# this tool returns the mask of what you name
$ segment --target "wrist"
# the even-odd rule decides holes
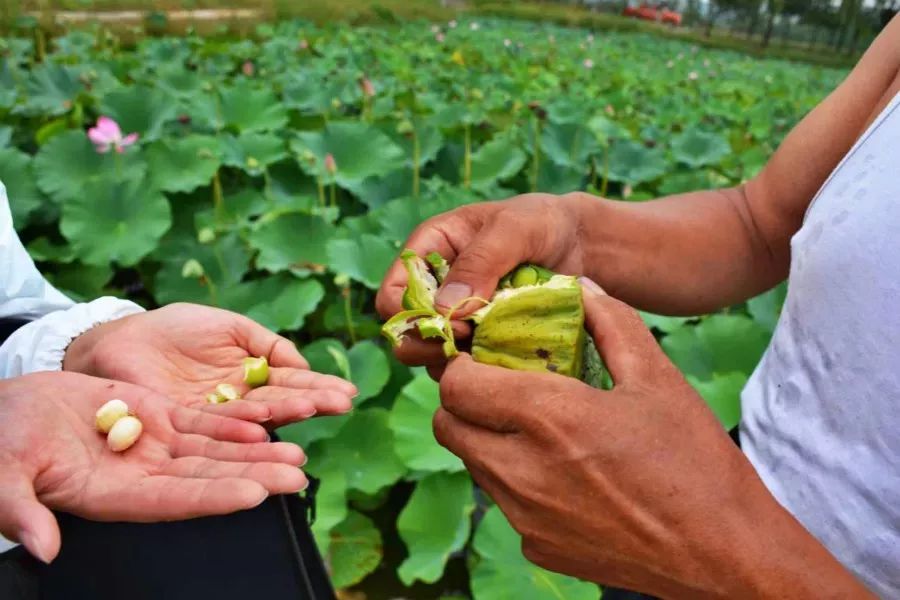
[[[728,505],[725,526],[719,532],[718,538],[724,543],[714,552],[718,557],[714,562],[718,590],[724,592],[725,597],[781,598],[876,598],[786,510],[774,498],[759,481],[758,491],[742,495],[740,499]]]
[[[121,319],[95,325],[71,341],[65,351],[62,366],[64,371],[76,372],[88,375],[99,375],[98,363],[96,359],[96,350],[101,340],[112,333],[118,326]]]

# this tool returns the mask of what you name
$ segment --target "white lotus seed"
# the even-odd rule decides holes
[[[119,399],[113,399],[104,404],[96,413],[95,418],[95,424],[98,431],[105,434],[108,433],[115,423],[120,419],[128,415],[129,410],[127,404],[123,401]]]
[[[107,437],[108,447],[115,452],[121,452],[132,446],[138,439],[142,432],[142,424],[140,420],[132,416],[126,416],[119,419],[110,430]]]
[[[210,393],[206,395],[207,402],[211,404],[217,404],[224,403],[226,400],[216,393]]]
[[[222,383],[216,386],[216,392],[220,397],[224,399],[223,401],[228,401],[237,400],[241,398],[239,391],[232,384]]]

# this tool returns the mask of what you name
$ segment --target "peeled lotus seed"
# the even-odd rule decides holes
[[[227,401],[216,393],[209,393],[206,397],[208,403],[213,404],[218,404]]]
[[[121,452],[132,446],[138,439],[142,432],[142,424],[140,420],[132,416],[126,416],[119,419],[110,430],[107,436],[107,442],[110,449],[115,452]]]
[[[225,401],[239,400],[241,397],[239,392],[232,384],[222,383],[216,386],[216,393]]]
[[[245,384],[252,388],[258,387],[266,384],[268,379],[269,371],[267,359],[264,357],[254,358],[256,357],[248,357],[243,360],[244,372],[243,378]]]
[[[116,422],[122,418],[128,416],[128,407],[126,403],[119,399],[113,399],[101,406],[96,413],[95,418],[95,424],[98,431],[105,434],[109,432]]]

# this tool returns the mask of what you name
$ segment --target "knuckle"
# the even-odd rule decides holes
[[[432,420],[433,433],[436,440],[442,447],[447,447],[449,442],[451,425],[449,415],[445,410],[438,409]]]

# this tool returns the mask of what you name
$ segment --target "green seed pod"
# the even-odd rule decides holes
[[[407,310],[396,314],[383,325],[381,331],[383,336],[387,338],[391,345],[395,348],[399,347],[406,336],[406,333],[416,327],[416,323],[415,319],[434,316],[434,310],[419,309],[421,310]]]
[[[406,250],[400,255],[408,274],[408,280],[407,287],[403,295],[402,302],[405,309],[410,310],[428,310],[434,313],[434,300],[438,285],[437,279],[430,272],[427,264],[411,250]]]
[[[478,362],[527,371],[547,371],[573,377],[581,377],[585,344],[584,317],[581,289],[574,277],[556,276],[542,286],[528,285],[498,292],[490,304],[478,312],[478,318],[472,343],[472,357]]]
[[[439,284],[443,283],[444,280],[449,272],[450,268],[449,264],[438,252],[431,252],[426,256],[426,260],[431,267]]]

